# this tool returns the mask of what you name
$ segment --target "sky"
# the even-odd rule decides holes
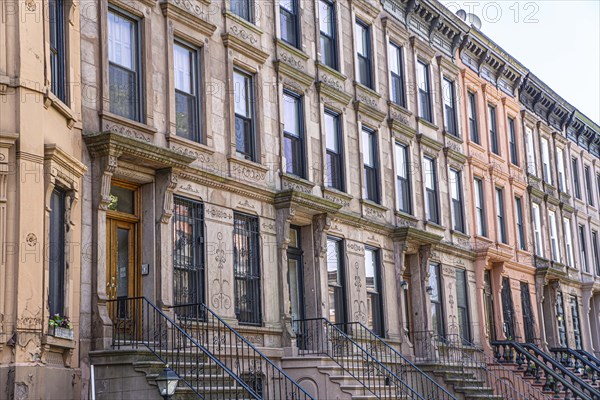
[[[455,13],[459,8],[475,14],[482,20],[481,30],[485,34],[532,72],[564,99],[595,122],[600,125],[600,0],[503,0],[491,1],[439,0],[448,8]]]

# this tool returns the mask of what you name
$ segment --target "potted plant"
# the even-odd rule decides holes
[[[53,336],[69,340],[73,340],[73,328],[71,323],[68,317],[62,316],[55,314],[49,318],[49,334]]]

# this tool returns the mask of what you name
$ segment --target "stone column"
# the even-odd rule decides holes
[[[415,333],[413,340],[413,344],[415,347],[415,356],[418,358],[430,358],[434,356],[432,352],[434,349],[432,338],[427,332],[432,330],[431,313],[431,304],[430,297],[427,291],[429,284],[429,260],[432,250],[432,245],[420,245],[417,255],[411,255],[410,259],[411,279],[410,285],[412,286],[411,295],[413,326]]]
[[[409,282],[405,282],[403,276],[406,269],[405,257],[405,253],[408,247],[406,241],[393,241],[394,250],[394,270],[396,309],[398,321],[398,327],[388,327],[390,339],[398,340],[402,343],[406,343],[408,340],[408,333],[406,328],[407,324],[405,313],[407,299],[405,298],[404,285],[409,285]]]
[[[314,317],[321,317],[328,318],[327,301],[328,288],[327,271],[327,262],[326,258],[327,252],[327,233],[331,225],[331,217],[325,213],[313,217],[314,269],[314,286],[317,293],[315,293],[316,301],[316,307],[314,311]]]
[[[591,351],[593,347],[592,338],[592,317],[591,313],[592,309],[592,300],[593,296],[591,284],[584,284],[582,290],[581,306],[580,325],[582,340],[582,347],[584,350]]]
[[[277,236],[276,240],[277,248],[278,280],[280,284],[279,293],[280,316],[283,329],[283,347],[294,348],[293,343],[295,336],[293,329],[290,311],[289,285],[288,278],[288,261],[287,252],[290,239],[290,226],[295,214],[295,209],[288,207],[276,210],[276,228]]]

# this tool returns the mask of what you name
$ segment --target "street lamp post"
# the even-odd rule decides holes
[[[180,379],[178,375],[171,369],[167,365],[164,370],[160,373],[156,379],[157,386],[160,393],[164,400],[169,400],[175,392],[177,386]]]

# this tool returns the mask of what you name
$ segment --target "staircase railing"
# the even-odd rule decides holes
[[[591,362],[593,363],[598,367],[600,367],[600,359],[588,352],[580,349],[581,350],[576,350],[579,354],[586,358]]]
[[[428,375],[420,369],[390,345],[378,335],[360,322],[348,322],[335,324],[370,353],[399,377],[424,398],[432,400],[457,399],[447,391]]]
[[[578,398],[586,400],[593,400],[600,399],[600,393],[583,380],[567,369],[558,362],[538,349],[535,345],[529,344],[522,344],[512,341],[496,341],[492,343],[496,360],[501,363],[516,363],[521,371],[524,365],[526,376],[532,376],[536,383],[541,383],[544,378],[544,390],[548,390],[557,393],[557,394],[564,390],[566,398]]]
[[[314,318],[294,321],[294,327],[297,337],[299,355],[317,355],[329,357],[345,372],[354,378],[363,388],[364,393],[369,392],[379,399],[417,399],[424,400],[424,398],[391,370],[339,328],[324,318]]]
[[[569,348],[553,348],[549,350],[554,356],[554,358],[560,362],[564,366],[571,369],[580,374],[583,379],[591,380],[591,384],[595,385],[597,380],[600,378],[600,367],[576,350]]]
[[[182,382],[186,385],[202,399],[261,399],[258,393],[204,347],[182,329],[165,313],[144,297],[108,300],[108,310],[113,322],[112,341],[113,348],[122,349],[145,347],[178,375]]]
[[[311,396],[268,357],[208,307],[201,303],[174,306],[175,318],[179,325],[192,337],[207,348],[225,365],[232,371],[247,385],[253,388],[260,398],[267,399],[315,400]]]

